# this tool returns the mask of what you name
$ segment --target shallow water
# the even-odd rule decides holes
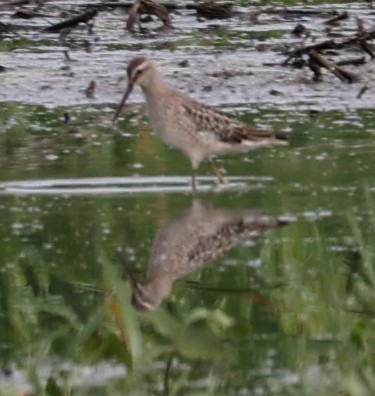
[[[278,48],[298,40],[288,34],[298,21],[265,14],[256,25],[244,19],[245,7],[237,7],[241,15],[228,21],[198,22],[190,10],[173,16],[174,31],[165,35],[142,36],[125,34],[121,12],[102,12],[96,20],[93,37],[83,28],[68,35],[69,43],[60,43],[57,35],[41,33],[36,29],[46,25],[46,19],[22,22],[23,47],[12,34],[0,40],[1,63],[7,70],[1,74],[0,109],[0,241],[2,254],[0,264],[0,393],[103,395],[142,394],[211,394],[298,395],[329,394],[372,395],[374,389],[373,270],[374,204],[374,97],[370,89],[360,100],[354,97],[372,73],[372,62],[361,68],[362,82],[347,85],[326,74],[322,84],[307,83],[309,71],[263,66],[263,62],[281,63],[285,58]],[[247,123],[288,132],[290,145],[217,158],[216,164],[226,172],[226,184],[218,186],[207,163],[199,168],[197,197],[191,194],[189,162],[179,153],[168,148],[151,132],[136,92],[117,125],[112,124],[114,105],[121,96],[126,59],[142,53],[154,57],[169,81],[198,99],[217,105]],[[157,308],[154,312],[138,312],[130,305],[132,287],[150,283],[159,286],[150,294]],[[356,14],[368,22],[372,14],[361,2],[322,7],[349,10],[352,16],[338,30],[354,32]],[[52,2],[46,9],[54,15],[48,22],[58,21],[56,10],[84,2]],[[281,222],[273,227],[244,226],[260,216]],[[302,21],[320,38],[323,20],[307,17]],[[185,249],[201,263],[191,272],[179,254]],[[92,79],[98,83],[95,99],[86,98],[83,91]],[[261,42],[271,46],[269,51],[259,53],[254,47]],[[1,9],[0,21],[9,22],[10,9]],[[65,63],[62,51],[68,47],[74,61]],[[235,74],[227,79],[213,76],[229,70]],[[173,51],[159,48],[165,41],[176,46]],[[92,52],[82,50],[84,39],[90,41]],[[163,289],[163,300],[156,304],[157,291]],[[187,69],[177,65],[184,59],[190,60]],[[281,91],[282,95],[270,95],[271,88]],[[70,113],[70,123],[64,123],[64,113]]]

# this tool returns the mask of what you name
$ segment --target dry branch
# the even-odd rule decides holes
[[[288,54],[288,57],[283,63],[284,66],[288,65],[289,61],[293,58],[300,57],[304,54],[308,53],[312,50],[320,51],[330,49],[336,49],[337,47],[337,43],[333,40],[328,40],[320,43],[315,44],[298,48],[294,50]]]
[[[345,82],[351,83],[355,82],[359,80],[358,76],[346,70],[341,67],[336,65],[334,62],[330,61],[325,58],[315,50],[310,50],[309,55],[312,64],[316,63],[315,64],[319,67],[324,67],[332,73],[342,81],[347,81]]]
[[[362,87],[357,96],[357,100],[358,98],[359,100],[368,89],[368,86],[366,85]]]
[[[163,5],[157,3],[152,0],[137,0],[133,5],[129,12],[128,20],[127,21],[126,28],[128,31],[132,31],[135,23],[139,21],[139,16],[145,13],[154,15],[158,17],[163,23],[163,28],[170,28],[172,27],[168,11]]]

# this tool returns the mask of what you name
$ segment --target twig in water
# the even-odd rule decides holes
[[[357,96],[357,97],[359,100],[368,89],[368,86],[366,85],[364,85],[359,92]]]

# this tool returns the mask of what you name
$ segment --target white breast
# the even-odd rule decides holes
[[[196,131],[196,126],[186,114],[183,107],[179,106],[179,97],[175,96],[156,98],[150,95],[146,97],[146,109],[152,129],[168,145],[182,151],[191,161],[195,169],[210,153],[206,148],[205,139],[201,139],[203,134]]]

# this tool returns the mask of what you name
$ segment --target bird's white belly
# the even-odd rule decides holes
[[[178,113],[178,109],[172,104],[161,106],[153,101],[147,102],[146,98],[146,108],[148,116],[152,129],[166,144],[183,152],[190,160],[194,169],[196,169],[202,161],[214,153],[210,148],[209,142],[204,138],[207,134],[196,131],[194,123],[182,113]]]
[[[153,119],[150,116],[150,122],[153,132],[155,133],[168,145],[175,148],[182,149],[185,147],[185,140],[183,134],[178,131],[175,124],[167,122],[162,122],[165,120]]]
[[[155,106],[147,106],[147,111],[149,119],[153,132],[160,136],[160,137],[166,144],[170,146],[181,150],[187,155],[190,147],[194,146],[195,141],[193,133],[182,126],[174,119],[173,114],[167,114],[164,108],[164,114],[162,109],[159,109]]]

